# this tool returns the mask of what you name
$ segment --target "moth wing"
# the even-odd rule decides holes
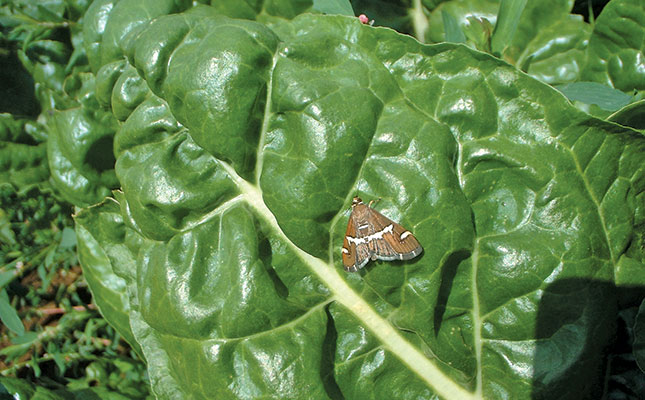
[[[419,255],[423,249],[418,241],[412,233],[399,224],[382,215],[377,210],[369,209],[374,214],[372,219],[375,233],[382,232],[382,235],[371,234],[375,239],[370,241],[370,250],[375,258],[388,261],[393,260],[406,260],[411,259]]]
[[[369,211],[370,213],[368,235],[372,239],[367,242],[370,258],[374,259],[389,260],[393,260],[397,259],[395,251],[384,238],[390,228],[388,227],[395,223],[378,212],[370,208]]]
[[[413,234],[402,226],[394,222],[392,233],[384,235],[384,239],[392,246],[397,253],[399,260],[406,260],[414,258],[423,252],[423,248]]]
[[[357,237],[356,222],[352,215],[350,215],[346,232],[343,243],[342,254],[343,265],[346,271],[351,272],[355,272],[366,265],[370,258],[369,249],[368,251],[366,243],[357,243],[357,239],[350,242],[349,238],[358,239]]]
[[[345,236],[344,238],[343,245],[341,252],[343,264],[345,269],[349,272],[355,272],[358,268],[354,269],[356,258],[355,244],[350,244],[347,237],[354,237],[355,233],[355,227],[352,220],[352,216],[350,215]]]

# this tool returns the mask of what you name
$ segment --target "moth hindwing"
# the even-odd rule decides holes
[[[423,249],[412,233],[397,223],[384,216],[364,203],[359,197],[353,197],[352,210],[350,215],[341,253],[344,267],[349,272],[355,272],[366,265],[369,260],[408,260],[420,255]]]

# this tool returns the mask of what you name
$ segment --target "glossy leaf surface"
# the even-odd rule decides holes
[[[639,0],[614,0],[607,5],[597,20],[589,44],[590,54],[588,63],[583,75],[584,79],[605,84],[626,92],[645,90],[645,42],[643,38],[645,34],[645,3]]]
[[[108,199],[102,205],[89,209],[76,218],[76,231],[78,243],[79,261],[84,265],[92,265],[92,269],[84,268],[84,276],[93,293],[95,301],[102,315],[109,316],[109,321],[133,347],[140,355],[142,352],[132,333],[129,323],[130,306],[126,294],[126,281],[117,274],[117,270],[130,270],[136,268],[133,253],[126,245],[126,233],[120,210],[113,200]],[[96,211],[100,208],[101,212]]]
[[[449,13],[459,21],[463,30],[477,32],[482,29],[476,21],[484,19],[496,28],[488,47],[480,40],[476,40],[479,35],[473,34],[471,40],[478,49],[487,52],[493,51],[506,61],[516,66],[539,80],[551,84],[557,84],[577,81],[586,62],[586,50],[591,30],[590,25],[583,21],[582,16],[569,14],[574,3],[570,0],[550,0],[539,2],[515,2],[501,3],[497,1],[444,1],[431,13],[426,38],[430,42],[443,42],[443,26],[439,20],[439,12]],[[503,21],[497,21],[501,14],[505,17]]]
[[[114,199],[84,210],[77,216],[79,245],[85,271],[95,275],[96,296],[121,299],[121,310],[102,308],[106,318],[128,323],[146,358],[154,392],[161,398],[480,398],[577,398],[601,393],[599,374],[603,367],[602,351],[613,335],[616,269],[623,264],[641,265],[642,250],[632,245],[634,236],[642,235],[645,141],[641,134],[592,118],[574,109],[561,94],[497,59],[458,45],[425,46],[391,30],[363,25],[354,17],[304,15],[268,24],[222,17],[214,8],[200,7],[138,24],[125,24],[116,11],[107,16],[106,33],[112,23],[125,29],[109,47],[114,53],[96,64],[98,97],[107,100],[123,122],[115,136],[116,174],[123,190]],[[361,274],[345,274],[339,255],[352,197],[358,194],[365,199],[382,199],[374,207],[412,231],[426,249],[421,257],[405,262],[371,262]],[[116,276],[124,282],[104,288],[99,281]]]

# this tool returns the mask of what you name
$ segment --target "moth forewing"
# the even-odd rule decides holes
[[[349,244],[348,238],[356,237],[355,228],[350,214],[350,220],[349,220],[343,244],[342,253],[342,258],[345,269],[349,272],[355,272],[359,269],[356,266],[356,244]]]
[[[373,209],[369,208],[369,220],[372,227],[370,234],[368,244],[372,259],[391,260],[395,260],[399,257],[396,256],[396,251],[385,238],[392,235],[394,224],[394,222]]]
[[[370,210],[374,215],[375,227],[378,232],[382,232],[382,235],[375,235],[374,244],[375,253],[376,258],[389,261],[394,260],[406,260],[414,258],[421,253],[422,249],[419,243],[413,235],[399,224],[393,221],[371,208]]]
[[[420,244],[412,234],[400,225],[393,222],[393,230],[392,234],[384,235],[384,239],[395,251],[397,255],[396,259],[405,260],[411,259],[419,255],[423,250]]]

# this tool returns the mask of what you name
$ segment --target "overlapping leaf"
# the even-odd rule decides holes
[[[506,33],[498,32],[499,27],[495,27],[496,34],[494,38],[500,49],[491,49],[500,53],[500,57],[540,80],[550,84],[558,84],[577,81],[585,64],[586,48],[591,29],[581,16],[570,14],[573,4],[572,0],[551,0],[544,2],[528,2],[521,10],[521,18],[512,20],[517,24],[517,29]],[[480,29],[473,18],[485,18],[493,25],[501,23],[496,20],[501,7],[509,7],[510,3],[521,4],[521,2],[511,2],[501,6],[499,1],[477,1],[473,2],[447,1],[431,13],[426,38],[428,42],[441,42],[445,40],[441,13],[445,11],[459,21],[461,27],[466,31]]]
[[[645,26],[645,4],[638,0],[617,0],[609,3],[597,20],[589,44],[589,52],[587,65],[583,75],[584,79],[601,83],[627,92],[638,91],[642,93],[645,88],[645,72],[643,66],[643,58],[645,54],[645,40],[643,40],[643,26]]]
[[[130,327],[147,360],[154,391],[162,398],[413,398],[485,396],[489,398],[572,397],[596,394],[603,349],[612,337],[615,269],[626,262],[640,265],[643,253],[632,245],[642,223],[644,146],[641,135],[591,118],[573,109],[559,93],[489,56],[453,45],[426,46],[387,29],[375,29],[350,18],[306,15],[269,25],[221,17],[213,8],[198,7],[182,14],[161,16],[151,22],[125,24],[127,16],[112,11],[105,26],[112,34],[107,57],[96,63],[98,98],[111,99],[111,108],[124,121],[115,138],[116,172],[123,191],[113,200],[79,214],[79,239],[102,251],[101,268],[107,266],[127,284]],[[379,199],[378,210],[412,230],[425,248],[423,257],[403,263],[371,263],[363,274],[344,274],[339,257],[349,202],[356,193],[368,199]],[[125,323],[124,312],[104,309],[105,316]],[[115,286],[104,291],[106,298],[127,289]],[[88,260],[84,270],[96,268]]]

